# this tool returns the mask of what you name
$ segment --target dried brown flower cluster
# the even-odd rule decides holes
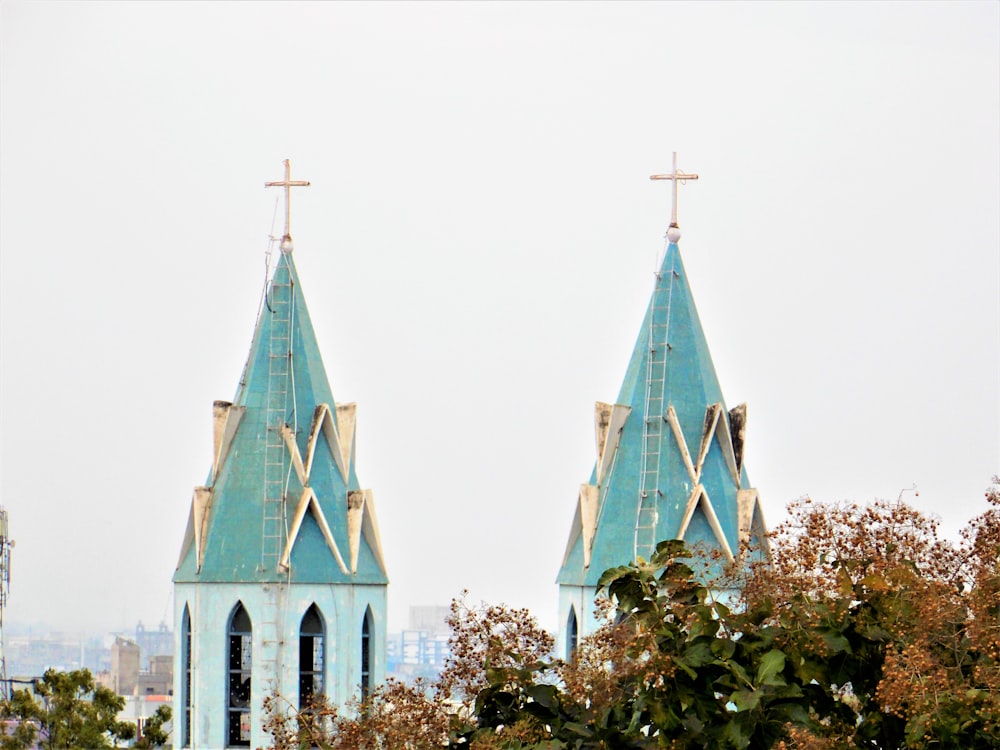
[[[475,750],[639,748],[778,748],[782,750],[834,750],[860,746],[875,750],[1000,748],[1000,486],[995,479],[987,511],[972,521],[955,544],[939,537],[937,522],[899,502],[821,504],[805,499],[790,506],[789,517],[771,536],[772,557],[764,563],[743,563],[729,571],[721,601],[704,583],[708,571],[719,571],[718,559],[691,557],[680,542],[661,542],[652,560],[610,569],[601,579],[607,597],[598,602],[598,615],[607,625],[582,640],[571,662],[551,661],[553,640],[524,609],[467,604],[465,594],[451,604],[451,657],[438,682],[410,686],[391,680],[341,712],[322,703],[301,714],[290,710],[276,695],[269,700],[269,727],[276,750],[308,747],[357,749],[466,747]]]

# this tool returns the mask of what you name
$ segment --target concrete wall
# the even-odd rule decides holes
[[[334,704],[343,705],[349,698],[358,694],[361,677],[361,632],[364,613],[370,608],[372,615],[372,685],[385,681],[387,589],[381,585],[281,584],[200,584],[175,584],[174,738],[179,744],[183,730],[184,692],[184,630],[182,620],[186,606],[190,615],[192,641],[191,732],[189,746],[201,749],[225,748],[228,705],[228,626],[231,613],[241,601],[252,622],[251,734],[250,747],[267,747],[271,738],[264,732],[263,699],[275,692],[292,706],[298,706],[299,628],[303,615],[314,602],[325,620],[325,675],[326,695]]]
[[[111,648],[111,670],[112,688],[117,695],[132,695],[138,683],[140,660],[140,647],[133,641],[119,637],[117,637]]]

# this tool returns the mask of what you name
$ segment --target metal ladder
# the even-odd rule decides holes
[[[656,285],[650,304],[650,318],[645,401],[639,491],[634,537],[634,555],[649,560],[655,550],[660,500],[663,496],[659,483],[662,444],[666,427],[666,402],[667,358],[671,348],[668,339],[673,281],[677,275],[672,262],[668,277],[662,272],[656,272]],[[661,291],[664,284],[668,284],[665,304],[657,304],[661,297]]]
[[[264,492],[262,526],[261,571],[267,573],[276,572],[287,538],[285,484],[290,467],[287,448],[281,433],[288,414],[288,397],[291,373],[291,283],[271,283],[269,306],[271,321],[268,355],[269,359],[268,389],[265,412],[266,421],[264,467]]]
[[[280,276],[276,274],[270,286],[267,308],[271,317],[268,345],[268,389],[265,410],[264,494],[262,516],[262,538],[260,570],[265,577],[261,629],[260,676],[269,690],[276,690],[280,684],[279,673],[283,649],[282,626],[285,604],[284,573],[278,567],[287,539],[286,483],[290,466],[289,454],[281,430],[290,420],[293,430],[295,426],[294,402],[289,406],[289,392],[294,397],[292,367],[292,284],[290,279],[285,283],[278,283]]]

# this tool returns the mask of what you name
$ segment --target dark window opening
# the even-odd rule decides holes
[[[182,700],[181,747],[191,747],[191,681],[192,677],[191,640],[191,630],[190,613],[186,604],[182,617],[182,641],[181,645],[182,653]]]
[[[571,606],[567,626],[566,649],[567,647],[566,659],[571,663],[575,661],[579,638],[578,622],[574,607]]]
[[[325,636],[322,618],[317,606],[313,603],[304,615],[300,625],[299,648],[299,710],[305,710],[324,695],[325,643]]]
[[[250,711],[252,661],[252,627],[250,619],[243,605],[238,603],[230,619],[229,634],[228,672],[227,692],[228,696],[227,727],[227,747],[249,747],[251,734]]]
[[[364,700],[369,695],[371,687],[372,655],[371,652],[372,634],[371,615],[371,610],[367,609],[363,619],[361,637],[361,696]]]

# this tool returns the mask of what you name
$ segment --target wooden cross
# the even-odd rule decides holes
[[[296,180],[294,181],[290,179],[290,162],[287,158],[284,162],[285,172],[283,181],[277,181],[265,182],[265,187],[284,187],[285,191],[285,228],[282,243],[283,249],[288,244],[289,249],[291,248],[290,225],[290,187],[311,186],[309,181]]]
[[[669,180],[673,182],[672,210],[670,227],[677,228],[677,184],[690,179],[695,181],[700,177],[696,174],[692,174],[679,172],[677,166],[677,152],[673,152],[673,170],[671,173],[654,175],[649,176],[651,180]]]

